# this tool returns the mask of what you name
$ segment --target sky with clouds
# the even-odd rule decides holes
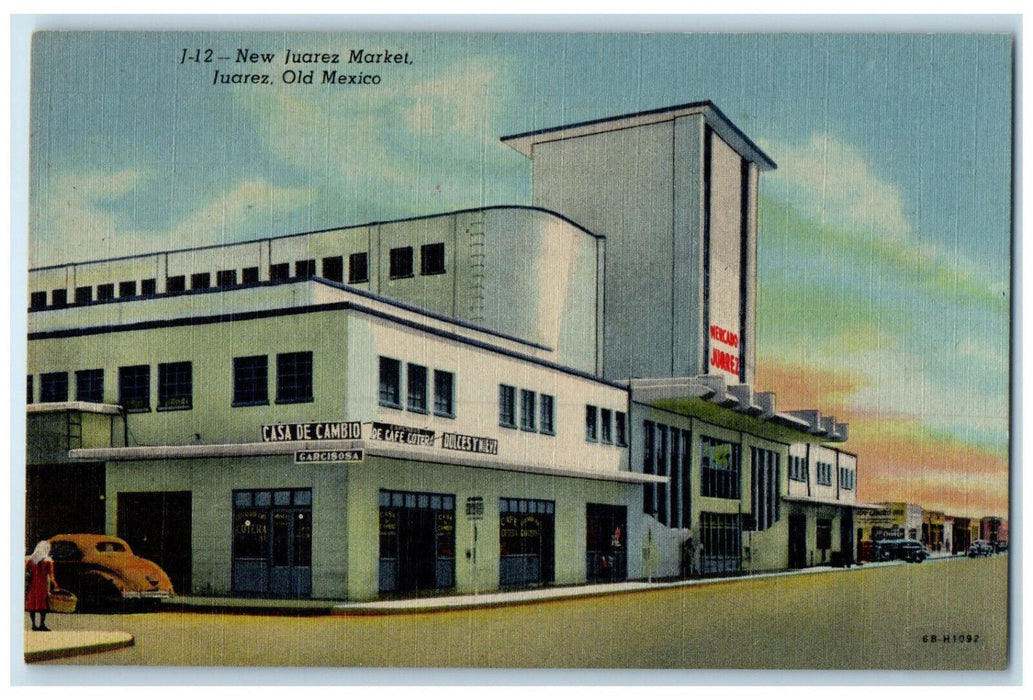
[[[861,456],[860,497],[865,500],[907,500],[961,515],[1003,514],[1007,510],[1012,179],[1012,41],[1002,34],[262,34],[198,33],[43,33],[33,39],[29,264],[34,265],[241,240],[480,206],[530,203],[530,161],[498,141],[504,135],[700,100],[711,100],[779,165],[761,176],[757,390],[776,390],[781,407],[818,408],[852,424],[848,448]],[[335,65],[339,73],[377,75],[378,85],[318,85],[282,83],[285,50],[345,54],[354,49],[408,53],[411,64]],[[272,65],[182,61],[183,50],[211,48],[214,56],[235,56],[238,49],[277,54]],[[270,73],[273,86],[212,84],[214,71]]]

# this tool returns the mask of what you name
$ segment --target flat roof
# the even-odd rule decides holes
[[[713,102],[706,100],[673,106],[531,131],[502,137],[501,141],[528,157],[532,157],[532,148],[534,144],[567,139],[668,121],[691,115],[702,115],[708,125],[744,158],[757,164],[761,170],[774,170],[778,165],[732,122],[723,113]]]
[[[74,266],[102,264],[167,255],[181,254],[259,244],[330,233],[343,232],[369,227],[394,225],[479,212],[493,212],[503,210],[525,211],[544,214],[560,220],[584,234],[596,239],[605,239],[603,235],[593,232],[562,214],[552,210],[536,206],[513,204],[498,204],[454,210],[429,214],[381,220],[375,220],[357,224],[350,224],[299,232],[245,239],[237,241],[188,247],[155,250],[151,251],[96,259],[76,260],[40,266],[30,267],[28,271],[34,273]]]

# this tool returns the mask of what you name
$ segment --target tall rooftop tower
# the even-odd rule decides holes
[[[723,375],[729,384],[753,382],[755,365],[757,199],[759,173],[777,166],[714,105],[707,101],[507,136],[501,140],[533,160],[533,205],[558,212],[605,239],[603,299],[603,377],[614,379],[637,377],[676,377],[710,374]]]

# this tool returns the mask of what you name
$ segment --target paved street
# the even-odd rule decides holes
[[[487,609],[375,616],[285,617],[172,612],[118,616],[76,615],[53,616],[53,629],[118,630],[133,634],[137,642],[132,647],[48,663],[95,665],[240,665],[244,666],[642,668],[833,668],[1001,669],[1007,661],[1007,555],[985,559],[955,559],[751,580],[713,582],[706,585]]]

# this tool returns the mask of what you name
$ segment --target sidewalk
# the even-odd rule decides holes
[[[318,616],[332,615],[349,616],[407,614],[425,612],[443,612],[466,609],[500,607],[590,597],[617,595],[641,591],[717,584],[735,580],[746,580],[809,574],[839,570],[829,566],[816,566],[800,570],[769,572],[736,576],[656,581],[639,580],[600,584],[584,584],[468,594],[389,599],[361,602],[301,599],[297,600],[178,596],[162,604],[163,609],[190,612],[214,612],[228,614]],[[865,566],[887,566],[898,562],[865,564]]]
[[[603,584],[588,584],[472,594],[356,602],[303,599],[273,599],[178,596],[161,604],[160,611],[283,616],[354,616],[426,613],[532,604],[542,602],[615,595],[651,590],[712,585],[732,581],[803,575],[850,569],[827,566],[815,566],[803,569],[736,576],[653,582],[642,580]],[[25,630],[25,662],[35,662],[109,650],[133,645],[134,641],[131,635],[121,632],[33,632]],[[909,565],[899,561],[864,563],[863,568]]]
[[[27,629],[24,633],[24,659],[26,663],[38,662],[112,650],[134,645],[134,638],[130,634],[122,632],[64,631],[36,632]]]

